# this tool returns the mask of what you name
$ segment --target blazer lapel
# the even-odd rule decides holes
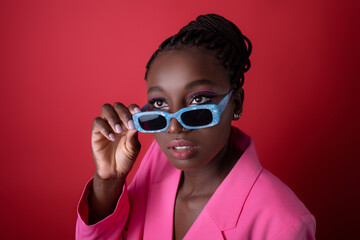
[[[240,158],[237,163],[212,196],[204,209],[209,215],[211,218],[222,231],[228,230],[236,227],[239,218],[244,205],[251,190],[263,169],[258,160],[254,145],[251,140],[250,145]]]
[[[147,204],[144,231],[143,239],[167,239],[171,240],[173,236],[173,221],[174,205],[178,186],[181,174],[181,171],[170,166],[169,165],[169,169],[165,169],[167,177],[160,182],[152,183],[149,190],[149,198]]]
[[[236,144],[238,148],[244,150],[243,154],[228,175],[220,185],[208,202],[190,229],[184,239],[224,239],[224,231],[232,229],[236,227],[244,205],[248,195],[263,169],[258,159],[254,145],[251,139],[246,135],[240,131],[232,132],[232,142]]]
[[[224,239],[224,231],[235,228],[248,195],[261,172],[263,168],[258,160],[255,148],[251,139],[245,134],[240,131],[233,130],[231,136],[231,141],[237,145],[239,149],[245,150],[242,155],[234,167],[215,192],[185,236],[185,240],[199,239],[216,240]],[[149,186],[149,196],[146,213],[143,239],[167,239],[171,240],[173,236],[173,221],[174,207],[177,190],[181,175],[181,171],[175,168],[169,163],[159,166],[158,172],[160,172],[159,177]]]

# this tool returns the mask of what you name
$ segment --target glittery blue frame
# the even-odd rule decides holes
[[[228,102],[232,93],[231,89],[226,95],[218,104],[208,104],[192,106],[183,108],[174,113],[170,113],[163,111],[147,111],[147,104],[142,108],[142,112],[135,113],[132,115],[135,127],[139,132],[148,133],[154,133],[166,131],[169,126],[171,118],[176,118],[179,123],[186,129],[197,129],[210,127],[215,125],[219,123],[220,117]],[[209,109],[212,113],[213,117],[213,121],[207,125],[199,126],[189,126],[184,123],[181,119],[181,114],[188,111],[195,110],[199,109]],[[148,115],[152,115],[157,114],[162,116],[167,120],[167,125],[163,129],[157,130],[146,130],[142,128],[139,122],[139,117]]]

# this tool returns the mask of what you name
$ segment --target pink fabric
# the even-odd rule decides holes
[[[184,239],[217,239],[257,239],[261,240],[268,239],[315,239],[315,219],[293,192],[275,176],[261,166],[258,160],[253,142],[249,137],[234,127],[231,134],[231,141],[244,151],[244,153],[213,195],[186,235]],[[173,167],[162,152],[155,141],[150,147],[143,160],[129,188],[125,185],[114,212],[103,220],[93,225],[87,225],[88,210],[87,197],[92,184],[92,179],[88,183],[78,204],[78,216],[76,230],[76,239],[152,239],[156,240],[163,239],[173,239],[173,216],[176,193],[180,178],[181,171]]]

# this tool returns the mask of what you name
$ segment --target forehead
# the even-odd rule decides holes
[[[170,91],[182,89],[195,84],[190,83],[195,82],[200,83],[196,85],[209,85],[209,87],[221,90],[229,89],[230,86],[229,75],[226,69],[220,64],[219,60],[203,49],[198,47],[182,47],[184,48],[165,51],[160,53],[154,60],[149,71],[147,81],[147,90],[157,89],[161,88],[166,91]]]

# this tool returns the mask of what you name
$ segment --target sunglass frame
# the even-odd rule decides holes
[[[230,98],[233,91],[231,89],[218,104],[208,104],[192,106],[183,108],[174,113],[170,113],[163,111],[151,111],[134,113],[132,116],[135,127],[139,132],[148,133],[153,133],[164,132],[169,128],[170,122],[172,118],[176,118],[179,123],[186,129],[198,129],[210,127],[215,125],[219,123],[220,117]],[[182,121],[181,116],[184,112],[192,111],[200,109],[209,109],[212,114],[213,118],[212,122],[206,125],[198,126],[191,126],[187,125]],[[164,128],[157,130],[146,130],[142,128],[139,122],[139,118],[143,116],[150,115],[154,115],[152,114],[157,114],[163,116],[166,120],[166,125]],[[147,107],[146,105],[141,109],[146,109]]]
[[[174,113],[170,113],[163,111],[157,111],[141,112],[133,114],[133,119],[135,127],[139,132],[148,133],[153,133],[162,132],[167,130],[170,124],[171,119],[174,118],[185,128],[188,129],[197,129],[209,127],[213,126],[217,124],[218,124],[220,118],[218,105],[214,104],[204,104],[206,105],[201,105],[186,107],[181,109]],[[209,109],[212,115],[212,122],[206,125],[198,126],[190,126],[184,123],[181,118],[181,115],[186,112],[195,110],[199,110],[200,109]],[[139,122],[139,118],[148,115],[158,115],[163,116],[166,120],[166,125],[164,128],[157,130],[146,130],[142,128]]]

